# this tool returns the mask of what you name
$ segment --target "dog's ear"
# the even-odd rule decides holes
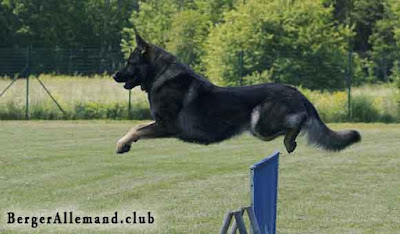
[[[135,32],[137,48],[143,53],[145,53],[147,49],[148,45],[148,44],[139,34],[134,24],[133,26],[134,32]]]
[[[148,44],[140,35],[136,33],[136,41],[137,47],[142,53],[146,52],[147,48],[148,48]]]

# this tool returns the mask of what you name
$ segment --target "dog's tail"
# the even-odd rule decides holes
[[[307,134],[309,143],[316,145],[330,151],[339,151],[349,146],[354,143],[361,141],[361,136],[358,131],[352,130],[334,131],[330,129],[323,123],[318,114],[314,106],[306,99],[306,108],[308,112],[308,117],[302,126],[302,130]]]

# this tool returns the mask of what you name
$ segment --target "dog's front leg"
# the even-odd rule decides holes
[[[121,154],[129,151],[132,143],[135,142],[141,138],[153,138],[166,137],[170,135],[166,130],[166,129],[156,122],[152,122],[152,123],[145,124],[133,127],[124,137],[122,137],[117,143],[116,153]]]

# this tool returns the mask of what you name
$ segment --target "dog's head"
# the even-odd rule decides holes
[[[133,52],[132,50],[125,66],[118,71],[113,75],[114,80],[121,83],[125,83],[124,88],[127,89],[131,89],[139,85],[141,85],[146,78],[148,74],[150,63],[148,53],[149,53],[150,45],[145,41],[136,33],[136,40],[137,46]]]
[[[125,83],[124,88],[127,89],[131,89],[141,84],[142,89],[145,90],[149,87],[154,80],[156,75],[161,71],[165,70],[168,65],[175,61],[176,57],[152,44],[148,43],[136,32],[136,41],[137,47],[131,52],[129,57],[125,66],[118,71],[113,75],[114,80],[121,83]]]

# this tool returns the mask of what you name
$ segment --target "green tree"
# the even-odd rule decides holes
[[[289,83],[315,89],[333,89],[343,87],[344,83],[346,60],[342,57],[346,57],[347,41],[352,34],[349,28],[336,24],[332,16],[332,8],[324,7],[321,2],[310,0],[301,1],[279,0],[274,0],[267,2],[260,0],[253,0],[225,14],[224,23],[218,25],[212,29],[206,44],[206,55],[204,59],[207,76],[219,84],[228,85],[237,85],[239,81],[238,76],[240,67],[238,61],[238,54],[242,49],[244,53],[243,60],[244,64],[243,75],[258,76],[254,74],[268,74],[269,78],[275,81]]]
[[[202,70],[199,66],[201,57],[203,56],[204,52],[203,46],[204,42],[207,37],[210,24],[209,18],[205,15],[200,13],[199,11],[191,10],[184,10],[173,15],[172,20],[171,30],[169,35],[171,39],[166,44],[167,50],[173,53],[183,62],[193,67],[198,71]]]
[[[373,28],[377,21],[383,18],[384,10],[384,5],[382,0],[325,0],[323,1],[326,6],[332,6],[334,9],[333,14],[338,23],[343,24],[351,25],[355,33],[354,37],[352,41],[352,49],[356,52],[362,54],[362,55],[366,53],[371,49],[371,45],[369,41],[369,38],[372,33]]]
[[[387,82],[389,79],[391,71],[397,71],[397,68],[393,68],[396,62],[400,60],[399,41],[398,31],[400,28],[400,5],[398,1],[390,0],[384,1],[384,14],[381,20],[377,21],[373,29],[373,32],[369,40],[372,46],[370,53],[371,60],[374,62],[376,70],[375,73],[379,79]]]
[[[144,38],[152,43],[164,48],[168,42],[172,19],[174,13],[178,12],[179,6],[178,2],[175,0],[167,0],[163,1],[153,0],[147,1],[139,1],[139,11],[134,11],[131,16],[129,20],[132,25],[134,25],[139,32]],[[129,48],[136,47],[135,34],[133,26],[123,28],[124,34],[122,42],[124,51],[129,51]]]
[[[98,46],[119,45],[121,35],[121,31],[131,13],[134,5],[131,0],[90,0],[80,1],[58,0],[3,0],[0,11],[6,7],[12,14],[6,15],[7,21],[11,19],[15,20],[12,36],[15,40],[11,44],[21,46],[32,45],[36,47],[56,47],[87,46]]]
[[[152,43],[169,50],[180,58],[180,60],[194,67],[197,71],[201,72],[204,70],[201,66],[201,60],[204,53],[204,43],[212,25],[220,23],[223,17],[223,13],[233,8],[237,0],[201,0],[193,1],[171,0],[160,1],[156,0],[151,0],[147,1],[139,1],[139,11],[133,12],[130,21],[138,30],[142,36]],[[124,28],[124,37],[122,41],[123,48],[126,53],[130,48],[135,47],[135,34],[132,26]]]
[[[15,32],[17,26],[16,23],[17,23],[16,19],[12,13],[12,10],[10,6],[7,2],[0,2],[0,29],[1,27],[0,34],[0,46],[10,46],[14,40],[14,30]]]

